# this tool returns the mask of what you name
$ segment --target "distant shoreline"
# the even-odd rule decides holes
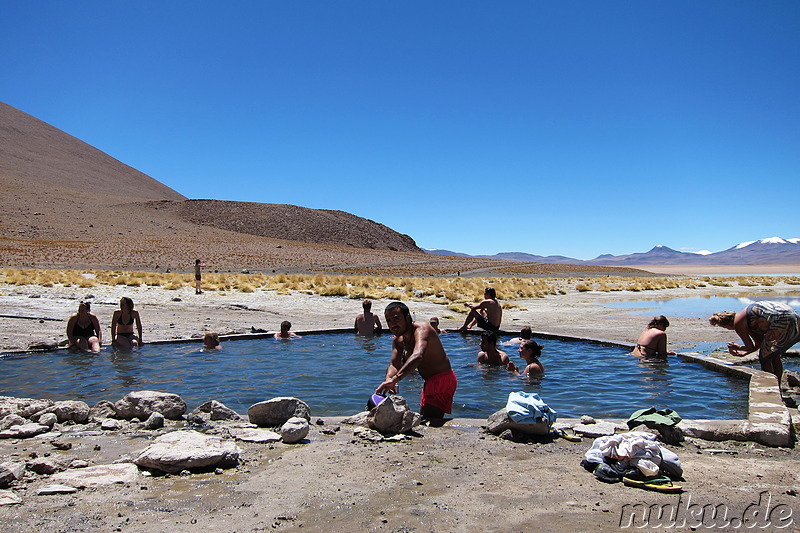
[[[650,272],[660,274],[678,275],[682,274],[695,276],[700,275],[736,274],[745,275],[800,275],[800,265],[796,264],[776,264],[772,265],[637,265],[636,268]]]

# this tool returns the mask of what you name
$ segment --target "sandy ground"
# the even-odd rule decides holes
[[[315,419],[307,442],[300,445],[263,445],[242,443],[244,463],[221,474],[199,473],[186,476],[142,476],[136,483],[85,489],[73,495],[36,496],[36,490],[49,482],[43,475],[15,490],[24,498],[21,505],[0,506],[0,520],[4,532],[77,531],[173,532],[178,531],[385,531],[393,532],[452,531],[617,531],[630,516],[630,504],[654,506],[673,504],[678,513],[678,523],[672,527],[650,515],[647,531],[695,530],[713,526],[720,531],[741,529],[702,514],[702,506],[724,506],[728,518],[756,518],[773,530],[800,531],[800,477],[796,449],[774,449],[751,443],[691,441],[671,447],[679,456],[685,469],[684,493],[675,496],[599,482],[578,464],[593,440],[574,443],[560,439],[524,444],[502,440],[479,430],[485,420],[455,419],[442,428],[422,428],[406,442],[369,443],[355,439],[351,428],[334,419]],[[210,329],[225,333],[247,332],[252,327],[274,330],[283,319],[291,320],[296,331],[349,327],[360,308],[358,300],[304,295],[282,296],[267,292],[194,295],[192,290],[102,287],[86,289],[1,286],[0,314],[25,318],[0,318],[3,351],[45,339],[63,339],[66,317],[76,309],[79,300],[92,296],[93,308],[105,328],[122,295],[132,296],[144,320],[145,340],[188,338]],[[628,293],[569,292],[565,295],[513,302],[519,307],[506,310],[503,329],[516,330],[528,323],[536,331],[633,342],[648,318],[603,306],[604,301],[742,293],[742,287],[709,287]],[[23,460],[34,455],[65,455],[99,465],[135,455],[147,445],[146,433],[133,427],[121,432],[67,432],[60,438],[74,443],[71,451],[56,451],[47,439],[0,440],[0,461]],[[671,318],[670,348],[685,351],[698,343],[731,341],[729,332],[709,327],[704,319]],[[464,317],[430,302],[408,302],[417,318],[441,316],[444,328],[458,326]],[[747,288],[760,294],[796,294],[796,287],[780,286]],[[387,302],[377,301],[374,308],[378,312]]]

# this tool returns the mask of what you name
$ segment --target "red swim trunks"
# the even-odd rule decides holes
[[[453,370],[449,370],[430,377],[425,382],[422,390],[420,403],[421,407],[430,406],[438,409],[446,413],[451,413],[454,395],[457,385],[457,379]]]

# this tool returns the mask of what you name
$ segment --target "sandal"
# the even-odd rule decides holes
[[[573,442],[581,442],[582,440],[581,436],[575,434],[572,428],[560,428],[555,431],[556,435],[568,441]]]
[[[646,477],[642,479],[636,479],[629,477],[623,477],[623,483],[628,486],[666,493],[673,493],[680,492],[683,490],[681,485],[674,484],[670,478],[662,475],[656,476]]]

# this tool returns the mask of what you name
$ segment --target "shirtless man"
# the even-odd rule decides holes
[[[487,287],[484,292],[484,300],[477,304],[467,303],[463,304],[471,309],[459,331],[464,331],[471,328],[475,323],[479,327],[486,330],[495,332],[499,331],[502,318],[502,308],[496,298],[495,288]]]
[[[478,354],[477,359],[478,363],[494,366],[508,365],[509,361],[508,355],[504,352],[497,349],[497,335],[492,332],[484,332],[481,337],[480,344],[481,350]]]
[[[380,331],[382,327],[379,317],[371,312],[372,301],[366,298],[362,303],[363,312],[357,315],[355,320],[354,327],[357,335],[372,335]]]
[[[385,316],[388,328],[394,336],[392,347],[392,355],[384,381],[376,388],[376,393],[396,393],[398,382],[416,370],[425,381],[421,395],[420,412],[423,418],[434,423],[443,423],[445,413],[451,413],[454,394],[457,386],[457,380],[438,335],[427,322],[413,322],[408,307],[400,302],[392,302],[386,307]]]
[[[302,338],[295,333],[290,331],[292,324],[287,319],[280,324],[280,331],[275,333],[273,337],[277,339]]]

